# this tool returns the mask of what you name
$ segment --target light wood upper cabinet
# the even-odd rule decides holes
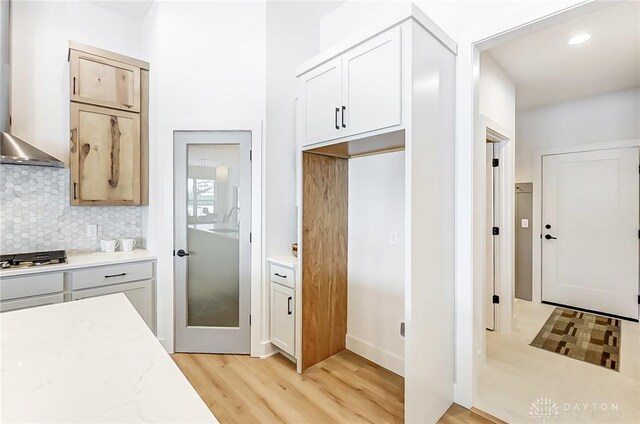
[[[305,116],[304,137],[304,144],[311,144],[338,138],[342,133],[341,117],[342,77],[342,65],[341,58],[337,58],[309,72],[302,77],[304,112]]]
[[[70,50],[71,87],[71,100],[86,103],[136,112],[140,112],[140,68],[135,66],[91,54],[76,50]]]
[[[299,76],[303,117],[303,130],[302,145],[309,145],[397,126],[402,124],[402,88],[401,27],[396,27],[352,48],[341,55]]]
[[[71,205],[98,205],[107,206],[130,205],[148,205],[148,121],[149,111],[148,92],[149,76],[148,63],[115,53],[70,41],[69,56],[70,67],[71,133],[70,145]]]
[[[401,93],[402,89],[400,28],[398,27],[364,43],[350,50],[343,55],[343,104],[345,108],[344,121],[344,136],[348,136],[401,124]]]
[[[72,102],[71,113],[71,180],[71,204],[76,205],[140,205],[140,114]]]

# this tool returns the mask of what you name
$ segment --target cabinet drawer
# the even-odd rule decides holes
[[[271,264],[270,269],[270,276],[271,281],[284,285],[288,287],[295,288],[295,271],[292,269],[280,266],[275,264]]]
[[[6,277],[0,278],[0,300],[7,300],[33,296],[44,295],[63,291],[64,284],[63,273],[40,274],[26,276]]]
[[[123,293],[127,298],[152,331],[155,333],[154,306],[153,293],[153,280],[140,281],[129,283],[113,285],[83,290],[73,291],[71,296],[72,301],[118,293]]]
[[[132,263],[106,266],[69,272],[72,290],[77,290],[87,288],[104,286],[153,278],[152,262],[145,262],[141,263]]]
[[[0,312],[6,312],[10,311],[30,308],[34,307],[60,303],[64,302],[64,295],[61,293],[57,294],[42,296],[32,297],[24,299],[18,299],[0,302]]]

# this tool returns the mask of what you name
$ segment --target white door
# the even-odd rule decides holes
[[[352,135],[393,126],[401,124],[401,94],[402,90],[401,81],[401,28],[398,27],[356,47],[343,55],[343,106],[341,112],[342,124],[345,129],[345,135]]]
[[[496,315],[497,303],[494,302],[494,296],[497,295],[497,262],[498,234],[494,234],[494,228],[499,227],[498,221],[499,203],[499,170],[497,166],[494,166],[494,159],[498,159],[499,150],[496,143],[487,140],[486,147],[486,232],[486,239],[485,284],[485,328],[489,330],[496,330]]]
[[[176,131],[174,135],[174,246],[176,351],[183,352],[227,353],[250,354],[250,307],[251,175],[250,149],[251,145],[251,131]]]
[[[639,170],[639,148],[625,148],[543,156],[542,219],[542,301],[570,306],[634,319],[638,319],[639,269]]]
[[[342,134],[342,73],[341,58],[339,57],[313,70],[302,76],[304,115],[304,146],[337,138]]]

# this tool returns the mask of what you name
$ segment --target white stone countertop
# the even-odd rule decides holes
[[[13,268],[0,270],[0,277],[5,277],[25,275],[49,272],[60,272],[69,270],[96,266],[134,262],[156,259],[156,255],[148,250],[142,249],[136,249],[131,252],[125,252],[117,251],[112,253],[96,252],[86,252],[80,253],[68,252],[67,257],[68,263],[64,264],[60,264],[37,266],[22,268]]]
[[[293,268],[297,268],[298,261],[297,257],[290,255],[292,256],[276,256],[268,257],[268,262],[287,267]]]
[[[123,294],[111,295],[58,304],[2,313],[0,317],[1,389],[0,422],[61,423],[136,423],[140,422],[217,423],[216,419]]]

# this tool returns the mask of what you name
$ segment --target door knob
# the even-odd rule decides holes
[[[557,238],[557,237],[552,236],[548,234],[546,236],[545,234],[545,239],[548,240],[553,240],[551,239],[556,240]]]
[[[179,249],[176,253],[177,256],[180,257],[189,256],[189,253],[185,252],[183,249]]]

